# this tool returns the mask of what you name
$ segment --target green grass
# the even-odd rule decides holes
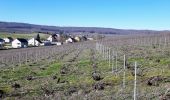
[[[119,91],[122,85],[123,77],[123,71],[119,73],[116,77],[116,73],[112,73],[112,66],[107,65],[109,63],[104,60],[100,59],[96,60],[97,64],[97,71],[101,74],[102,80],[98,81],[93,80],[92,76],[93,68],[92,63],[90,60],[90,55],[88,49],[86,53],[86,57],[83,58],[83,54],[75,62],[68,62],[60,61],[49,64],[45,62],[41,62],[37,64],[33,64],[32,66],[27,65],[21,66],[16,66],[14,70],[12,68],[8,69],[1,69],[0,74],[0,76],[2,76],[0,80],[0,85],[1,85],[0,89],[5,91],[9,93],[13,91],[10,84],[16,82],[21,84],[23,90],[30,91],[34,91],[31,93],[26,94],[26,96],[41,96],[43,92],[41,87],[44,87],[50,90],[56,90],[55,93],[64,93],[68,92],[69,88],[72,87],[77,87],[79,91],[80,90],[89,90],[93,94],[92,95],[96,93],[92,86],[96,83],[99,82],[103,82],[108,84],[112,84],[110,86],[106,86],[104,90],[100,91],[97,92],[102,93],[103,93],[103,96],[112,95],[113,95]],[[154,55],[156,51],[150,51],[151,53],[148,58],[141,57],[137,57],[129,58],[127,63],[131,63],[133,65],[134,65],[134,61],[137,61],[139,65],[143,65],[140,67],[148,70],[144,71],[144,76],[137,76],[137,80],[139,83],[137,87],[139,90],[146,93],[143,88],[145,88],[145,90],[151,91],[149,88],[154,89],[158,87],[151,87],[146,85],[145,80],[149,78],[154,76],[161,75],[164,77],[169,77],[170,75],[170,69],[168,69],[168,65],[170,61],[169,57],[163,57],[162,54],[158,54]],[[134,76],[131,75],[131,70],[127,68],[126,75],[126,91],[124,88],[123,92],[128,94],[133,92],[133,86]],[[67,68],[68,66],[69,71],[68,73],[64,75],[60,73],[61,69],[65,64]],[[32,75],[36,77],[37,79],[29,81],[24,78],[28,76],[28,75]],[[122,59],[118,59],[118,67],[121,68],[123,67],[123,61]],[[62,81],[66,81],[68,82],[61,83],[57,83],[58,80],[51,77],[55,75]],[[165,69],[163,73],[161,73],[161,72],[163,68]],[[160,62],[155,61],[160,58]],[[46,68],[42,70],[41,68]]]
[[[38,71],[37,74],[39,76],[46,76],[54,74],[59,74],[60,70],[60,69],[62,65],[61,63],[57,63],[50,65],[45,69],[47,70]]]
[[[0,83],[4,82],[13,81],[20,80],[24,77],[30,74],[31,69],[29,67],[25,66],[21,66],[19,67],[14,68],[16,69],[9,68],[11,69],[7,69],[5,70],[0,72],[0,76],[2,76],[2,80],[1,78]]]
[[[36,36],[38,33],[26,34],[21,34],[17,33],[13,34],[5,33],[0,33],[0,38],[2,38],[11,37],[15,39],[16,38],[21,38],[30,39]],[[40,37],[42,40],[46,40],[49,36],[50,35],[46,34],[39,33]]]

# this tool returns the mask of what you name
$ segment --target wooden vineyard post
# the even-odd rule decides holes
[[[105,46],[103,46],[103,58],[105,61]]]
[[[1,59],[0,60],[1,60],[0,64],[3,64],[3,57],[1,57]]]
[[[137,68],[137,62],[135,62],[135,72],[134,85],[134,100],[136,100],[136,87],[137,75],[136,76]]]
[[[14,72],[15,63],[14,62],[14,56],[12,56],[12,62],[11,60],[12,64],[12,67],[14,68],[12,68]]]
[[[38,57],[38,53],[39,52],[35,51],[35,62],[39,61],[36,59],[38,59],[37,55]]]
[[[37,50],[37,62],[41,60],[39,59],[40,57],[39,50]]]
[[[109,59],[108,60],[109,56],[109,48],[107,46],[106,51],[106,56],[107,54],[106,59],[107,63]]]
[[[2,57],[0,57],[0,64],[4,64],[2,62]]]
[[[159,40],[159,50],[161,47],[161,37]]]
[[[39,61],[41,61],[41,54],[42,56],[40,49],[39,51]]]
[[[98,52],[97,47],[97,41],[95,44],[95,48]]]
[[[114,51],[112,51],[112,62],[113,60],[112,65],[112,73],[114,73]]]
[[[109,62],[109,48],[107,46],[107,57],[106,57],[108,64]]]
[[[96,41],[96,49],[98,52],[98,43]]]
[[[47,58],[48,64],[50,64],[51,58],[51,53],[48,49],[48,54]]]
[[[108,60],[108,47],[106,47],[106,63]]]
[[[166,48],[167,44],[166,40],[166,36],[165,35],[164,42],[164,50]]]
[[[104,48],[104,55],[105,57],[104,58],[106,62],[107,54],[107,50],[106,46],[104,46],[105,50]]]
[[[103,52],[103,48],[101,43],[100,45],[100,52],[102,55]]]
[[[104,48],[102,44],[102,56],[104,59]]]
[[[109,47],[109,69],[111,65],[111,51]]]
[[[104,60],[106,60],[106,47],[104,45]]]
[[[6,64],[6,57],[3,58],[3,63]]]
[[[108,64],[108,47],[106,47],[106,61]]]
[[[18,57],[19,61],[19,65],[21,66],[21,51],[19,54],[19,59]]]
[[[102,45],[100,43],[100,52],[102,55]]]
[[[150,47],[152,47],[153,41],[152,36],[150,39]]]
[[[167,46],[169,46],[169,42],[170,36],[168,35],[166,42]]]
[[[26,63],[25,63],[27,66],[28,57],[27,59],[28,55],[28,52],[26,52],[26,56],[25,59]]]
[[[97,47],[99,52],[100,52],[100,45],[101,44],[97,43]]]
[[[100,48],[100,44],[98,44],[98,52],[101,53],[100,51],[101,49]]]
[[[154,43],[153,43],[156,48],[156,37],[154,37]]]
[[[117,65],[117,51],[116,53],[115,60],[116,72],[116,77],[117,75],[118,70]]]
[[[124,69],[123,74],[123,88],[125,88],[125,80],[126,82],[125,78],[126,72],[125,73],[126,67],[126,56],[124,54],[124,62],[123,71]]]

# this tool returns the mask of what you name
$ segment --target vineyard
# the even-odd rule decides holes
[[[59,46],[53,46],[41,47],[18,49],[4,50],[0,51],[0,98],[9,100],[13,99],[28,100],[32,100],[36,99],[41,100],[99,100],[159,100],[168,100],[170,97],[170,34],[154,34],[149,35],[116,35],[110,36],[100,40],[93,41],[89,41]]]

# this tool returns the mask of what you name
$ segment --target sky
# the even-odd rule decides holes
[[[22,22],[27,23],[44,25],[63,26],[89,27],[104,27],[108,28],[131,29],[141,29],[164,30],[170,30],[170,0],[0,0],[0,21],[13,22]]]

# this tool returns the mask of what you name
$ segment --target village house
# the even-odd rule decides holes
[[[76,36],[74,39],[77,41],[75,42],[80,42],[81,41],[80,37]]]
[[[46,39],[51,42],[52,45],[62,45],[64,43],[62,43],[60,34],[54,34],[50,36]]]
[[[61,37],[60,38],[60,34],[54,34],[50,35],[47,39],[48,41],[53,42],[59,42]]]
[[[66,43],[73,43],[77,41],[73,38],[69,37],[66,41]]]
[[[13,41],[12,42],[12,47],[15,48],[24,48],[28,47],[28,41],[26,39],[18,38]]]
[[[0,49],[2,49],[4,44],[5,44],[5,41],[4,40],[0,38]]]
[[[95,39],[91,38],[87,38],[87,40],[93,41]]]
[[[62,42],[51,42],[52,45],[58,45],[59,46],[63,44]]]
[[[5,42],[6,43],[10,43],[14,40],[13,39],[12,37],[8,37],[3,39]]]
[[[51,46],[52,45],[50,41],[41,41],[43,42],[39,45],[44,46]]]
[[[51,35],[46,39],[51,42],[53,41],[52,35]]]
[[[4,44],[6,42],[4,40],[0,38],[0,44]]]
[[[34,38],[33,38],[29,40],[28,41],[28,45],[31,46],[39,46],[43,43],[41,41]]]
[[[87,41],[87,37],[86,36],[82,36],[81,39],[81,41]]]

